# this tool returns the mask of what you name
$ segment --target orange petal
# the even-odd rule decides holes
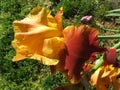
[[[51,58],[57,58],[58,59],[59,58],[59,54],[61,50],[65,48],[64,43],[64,39],[59,37],[52,37],[54,38],[45,39],[44,42],[42,51],[44,56]]]
[[[13,59],[13,61],[17,61],[22,59],[29,58],[40,60],[43,64],[49,65],[54,65],[58,63],[58,58],[53,58],[55,57],[58,55],[54,54],[52,57],[52,58],[51,58],[44,56],[43,50],[44,44],[45,39],[56,37],[60,37],[62,36],[62,32],[63,31],[59,30],[58,23],[54,17],[51,14],[50,10],[47,10],[49,9],[42,7],[38,7],[40,8],[35,8],[31,11],[27,17],[20,21],[14,21],[13,23],[15,35],[14,36],[14,40],[12,41],[12,45],[15,49],[16,51],[16,55]],[[49,59],[48,60],[48,61],[45,60]],[[50,64],[49,63],[50,60]]]
[[[100,89],[104,90],[108,90],[108,87],[112,85],[113,85],[113,90],[119,90],[120,88],[120,83],[117,79],[117,78],[120,74],[120,68],[113,67],[113,65],[105,65],[103,66],[102,66],[98,69],[92,74],[90,83],[97,88],[96,89],[96,90],[100,90]]]
[[[56,12],[55,19],[56,20],[59,30],[60,30],[64,29],[62,27],[62,18],[63,12],[63,8],[61,7],[57,13]]]

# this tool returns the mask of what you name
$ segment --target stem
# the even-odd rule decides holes
[[[119,33],[120,31],[120,30],[110,29],[106,29],[102,28],[103,30],[111,32]]]
[[[120,42],[119,42],[112,47],[113,48],[118,48],[120,46]]]
[[[107,35],[105,36],[101,35],[96,36],[99,38],[97,39],[120,39],[120,35]]]
[[[120,52],[120,49],[117,49],[116,52]]]
[[[94,64],[96,65],[92,68],[91,72],[93,72],[97,70],[103,63],[103,56],[101,56],[98,60],[97,64]]]

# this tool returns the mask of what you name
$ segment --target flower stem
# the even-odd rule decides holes
[[[112,47],[113,48],[118,48],[120,46],[120,42],[119,42]]]
[[[97,70],[103,63],[103,56],[101,56],[98,60],[97,64],[94,64],[96,65],[92,68],[91,72],[93,72]]]
[[[116,30],[110,29],[104,29],[107,31],[118,33],[120,33],[120,30]]]
[[[117,49],[116,52],[120,52],[120,49]]]
[[[101,27],[102,30],[111,32],[120,33],[120,30],[118,29],[107,29],[103,27]]]
[[[97,39],[120,39],[120,35],[103,35],[105,36],[101,35],[96,36],[99,38]]]

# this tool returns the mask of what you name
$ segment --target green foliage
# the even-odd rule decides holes
[[[59,72],[57,72],[57,73],[53,75],[47,76],[42,85],[42,86],[44,90],[53,90],[53,88],[67,84],[68,82],[63,74]]]
[[[116,17],[116,16],[120,17],[120,9],[115,9],[113,10],[107,11],[107,14],[104,16],[111,16]]]
[[[75,19],[73,20],[74,24],[76,24],[80,23],[81,16],[82,17],[87,15],[91,15],[96,19],[100,19],[104,18],[105,12],[110,9],[109,3],[104,0],[61,0],[61,2],[58,2],[56,7],[56,4],[52,4],[55,6],[53,6],[53,10],[56,14],[56,11],[61,7],[63,7],[64,13],[64,17],[68,19],[73,18]]]
[[[104,15],[107,17],[111,17],[114,18],[115,21],[114,22],[118,24],[120,24],[120,9],[113,9],[115,10],[106,11],[108,12]],[[115,20],[115,18],[116,18],[116,19]]]

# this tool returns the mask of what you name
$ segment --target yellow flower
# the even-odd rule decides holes
[[[36,59],[40,61],[42,63],[46,65],[55,65],[57,64],[59,60],[58,55],[61,49],[64,48],[64,44],[63,42],[64,40],[62,36],[62,16],[63,12],[61,7],[60,9],[55,16],[55,17],[52,16],[50,10],[44,7],[37,7],[32,10],[27,17],[22,20],[18,21],[14,21],[13,23],[14,29],[14,40],[12,41],[12,45],[16,51],[16,56],[14,56],[13,61],[18,61],[27,58]]]
[[[114,65],[106,65],[102,66],[98,69],[94,72],[96,73],[93,73],[91,77],[91,81],[90,81],[92,85],[96,87],[96,90],[108,90],[108,87],[112,85],[113,85],[113,90],[120,90],[120,83],[117,79],[117,78],[120,74],[120,68],[114,67],[112,66]]]

